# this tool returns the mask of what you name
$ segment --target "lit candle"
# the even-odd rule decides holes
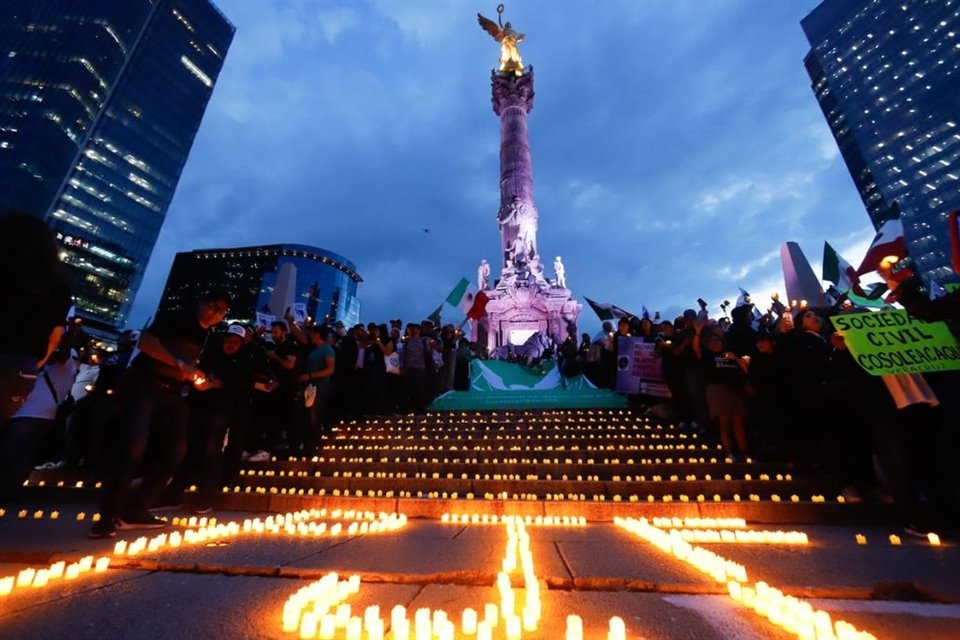
[[[68,580],[74,579],[78,577],[80,572],[80,568],[78,564],[72,563],[66,567],[64,578]]]
[[[485,620],[479,622],[477,626],[477,640],[492,640],[492,628],[490,624]]]
[[[36,570],[32,568],[25,568],[19,572],[16,583],[16,587],[23,587],[28,585],[32,583],[36,574]]]
[[[94,570],[95,572],[100,573],[104,572],[108,569],[110,562],[110,557],[104,556],[97,559],[95,563]]]
[[[565,640],[583,640],[583,626],[582,619],[576,615],[567,615],[566,636]]]
[[[477,633],[478,616],[476,611],[471,608],[466,608],[462,614],[462,630],[465,635],[472,635]]]
[[[626,640],[626,631],[625,624],[622,618],[615,616],[609,620],[609,627],[608,640]]]
[[[351,617],[351,605],[346,603],[342,603],[337,606],[335,614],[337,627],[345,629]]]
[[[362,640],[363,622],[361,618],[354,616],[349,619],[346,629],[346,640]]]
[[[510,616],[506,621],[506,634],[507,640],[520,640],[521,636],[521,619],[515,616]]]
[[[941,546],[941,541],[939,535],[935,533],[931,532],[927,534],[927,537],[930,545],[935,546]]]
[[[858,545],[865,545],[867,542],[866,536],[862,534],[858,533],[855,536],[856,541]]]
[[[404,617],[391,623],[392,640],[409,640],[410,620]]]
[[[62,578],[65,570],[66,565],[65,561],[60,561],[51,565],[48,570],[49,575],[50,579],[58,579]]]
[[[421,608],[416,611],[414,621],[414,631],[416,640],[431,640],[432,631],[431,626],[430,609],[426,608]]]
[[[35,572],[34,578],[32,582],[32,587],[42,587],[47,585],[49,578],[49,573],[45,568]]]
[[[901,545],[901,541],[900,537],[892,533],[889,537],[890,544],[896,546],[897,546]]]
[[[365,609],[363,618],[364,622],[364,627],[369,629],[370,627],[375,621],[380,620],[380,607],[375,605],[369,606]]]
[[[320,621],[319,637],[322,640],[334,640],[336,633],[336,617],[332,614],[324,614]]]
[[[308,611],[303,614],[300,623],[300,636],[301,640],[311,640],[317,636],[317,621],[316,617],[312,611]]]
[[[493,603],[486,603],[484,610],[484,621],[486,621],[491,629],[495,628],[498,624],[499,616],[499,610],[497,605]]]

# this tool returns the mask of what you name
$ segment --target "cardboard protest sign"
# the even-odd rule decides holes
[[[297,323],[302,324],[306,322],[307,318],[307,308],[306,303],[294,303],[293,308],[294,318]]]
[[[663,376],[660,358],[655,356],[656,344],[643,342],[640,338],[631,337],[618,339],[616,391],[622,393],[637,393],[654,396],[669,398],[670,393]]]
[[[887,310],[889,311],[854,313],[834,316],[830,318],[833,325],[844,337],[847,346],[860,366],[872,375],[918,373],[960,369],[960,347],[944,322],[925,322],[911,317],[906,310]]]
[[[258,328],[262,328],[269,332],[271,328],[271,324],[277,319],[274,315],[268,314],[261,312],[256,312],[256,323]]]

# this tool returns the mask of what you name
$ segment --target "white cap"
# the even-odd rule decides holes
[[[227,335],[235,335],[245,339],[246,334],[246,330],[240,325],[233,324],[228,327],[227,331]]]

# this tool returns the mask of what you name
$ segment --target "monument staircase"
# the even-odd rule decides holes
[[[316,456],[244,463],[237,483],[222,488],[216,509],[284,512],[310,507],[342,508],[405,513],[409,517],[440,518],[444,516],[516,514],[547,517],[584,517],[591,521],[608,521],[619,515],[658,517],[738,517],[762,523],[868,522],[889,515],[883,505],[845,502],[838,487],[808,470],[765,461],[727,462],[717,442],[655,421],[629,409],[568,409],[471,412],[442,412],[341,423],[326,434]],[[92,498],[93,482],[62,471],[37,471],[31,476],[27,500]],[[196,503],[196,493],[188,492],[185,507]]]

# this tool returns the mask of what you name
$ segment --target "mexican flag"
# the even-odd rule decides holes
[[[889,256],[895,256],[902,259],[907,256],[903,224],[901,219],[897,217],[883,223],[879,229],[860,266],[855,272],[859,275],[875,271],[883,258]]]
[[[464,313],[468,313],[473,305],[476,291],[467,278],[462,278],[447,297],[445,301],[451,306],[461,309]]]
[[[856,271],[829,243],[825,241],[823,257],[822,279],[832,283],[842,291],[850,291],[859,296],[865,295],[860,283],[860,278]]]
[[[601,321],[615,320],[621,318],[628,318],[635,317],[634,314],[628,312],[610,303],[598,303],[588,298],[584,297],[587,302]]]
[[[484,291],[478,291],[473,298],[472,304],[466,313],[467,317],[473,320],[478,320],[485,315],[485,308],[489,299]]]

